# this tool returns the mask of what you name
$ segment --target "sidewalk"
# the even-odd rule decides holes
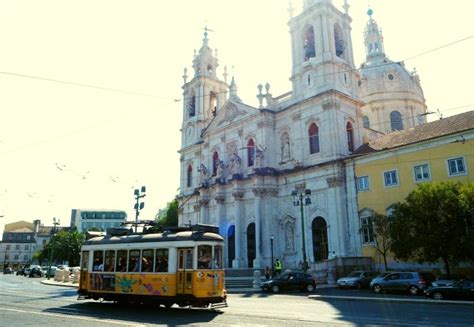
[[[58,282],[53,280],[55,279],[43,279],[41,282],[42,284],[54,286],[58,286],[74,288],[78,288],[79,284],[78,283],[74,284],[71,282]]]

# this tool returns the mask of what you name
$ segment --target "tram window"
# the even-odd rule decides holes
[[[88,269],[89,253],[89,251],[83,251],[82,253],[81,268],[84,269]]]
[[[129,253],[128,272],[139,272],[140,260],[140,250],[130,250]]]
[[[156,252],[156,266],[155,271],[158,272],[168,272],[168,262],[169,250],[167,249],[157,249]]]
[[[199,246],[198,247],[198,269],[211,269],[212,250],[212,246],[208,245],[201,245]]]
[[[115,263],[115,250],[109,250],[105,251],[105,271],[109,272],[113,272],[114,271]]]
[[[117,253],[116,272],[125,272],[127,267],[127,250],[118,250]]]
[[[149,272],[153,271],[154,256],[153,251],[152,249],[145,249],[147,250],[142,250],[142,262],[141,271],[144,272]]]
[[[104,265],[104,252],[102,251],[94,251],[93,258],[94,258],[93,271],[103,271]]]
[[[193,269],[193,250],[191,249],[186,249],[185,269]]]
[[[222,246],[215,246],[214,249],[213,268],[216,269],[223,267],[223,250]]]

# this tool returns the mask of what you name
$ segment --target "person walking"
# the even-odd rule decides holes
[[[277,277],[280,273],[281,275],[282,269],[282,265],[281,261],[277,258],[275,262],[275,274]]]
[[[267,265],[264,272],[265,278],[267,280],[271,279],[270,278],[270,276],[271,272],[269,267]]]

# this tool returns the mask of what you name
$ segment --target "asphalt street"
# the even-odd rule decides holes
[[[373,302],[369,291],[360,291],[329,289],[317,289],[314,293],[319,299],[315,300],[304,293],[272,294],[257,292],[234,293],[229,295],[229,307],[214,311],[199,309],[186,309],[180,308],[162,309],[139,306],[121,306],[111,303],[91,301],[78,301],[75,288],[42,284],[40,278],[31,278],[9,275],[0,275],[0,318],[3,326],[85,326],[102,326],[106,324],[112,326],[161,326],[165,325],[220,326],[396,326],[474,326],[474,305],[458,303],[452,304],[435,301],[416,303],[397,301],[387,301]],[[408,297],[396,294],[394,298],[423,299],[423,297]]]

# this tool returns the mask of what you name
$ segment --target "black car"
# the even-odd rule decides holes
[[[432,283],[433,288],[434,287],[443,286],[449,286],[460,280],[465,280],[469,279],[468,277],[462,274],[444,274],[440,276]]]
[[[446,298],[453,299],[459,299],[474,300],[474,281],[470,280],[460,280],[449,286],[443,286],[431,287],[424,291],[425,297],[430,297],[434,299],[439,300]]]
[[[261,287],[262,291],[272,291],[273,293],[277,293],[284,290],[297,290],[301,291],[312,292],[316,287],[316,283],[312,275],[301,272],[285,272],[279,276],[266,281],[262,282]]]
[[[13,269],[11,267],[7,267],[3,269],[3,274],[13,274]]]
[[[42,268],[33,267],[33,269],[32,267],[29,273],[29,277],[31,278],[32,277],[42,277],[44,276],[44,272],[40,269]]]
[[[16,275],[25,276],[26,276],[25,269],[24,267],[22,268],[18,270],[17,269]]]

